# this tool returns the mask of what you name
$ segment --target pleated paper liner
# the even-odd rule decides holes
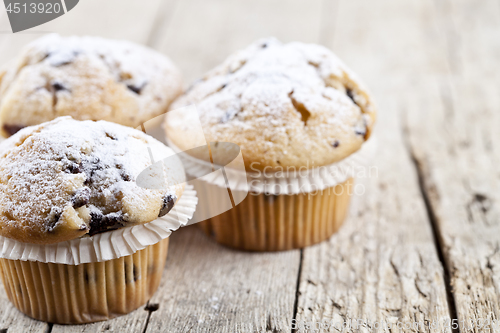
[[[301,248],[321,242],[329,238],[340,228],[347,214],[355,177],[360,168],[366,168],[374,153],[376,145],[373,139],[363,145],[360,150],[341,161],[327,166],[317,168],[298,170],[277,176],[261,174],[244,173],[225,168],[226,175],[233,198],[246,198],[226,212],[217,212],[217,206],[210,201],[221,196],[221,188],[227,188],[226,179],[215,172],[206,175],[209,164],[203,161],[183,157],[186,173],[192,177],[204,177],[193,183],[200,196],[200,202],[196,215],[210,217],[198,225],[219,243],[237,249],[255,251],[277,251]],[[178,148],[167,138],[168,145],[178,153]]]
[[[162,275],[167,254],[169,238],[166,238],[155,244],[138,251],[131,255],[101,262],[73,265],[46,263],[31,261],[0,259],[2,277],[7,295],[11,302],[23,313],[35,319],[48,322],[62,324],[75,324],[86,323],[110,319],[130,312],[145,304],[158,288]]]
[[[349,187],[353,186],[353,179],[351,178],[343,183],[314,193],[305,193],[290,195],[273,195],[250,193],[241,203],[231,210],[200,223],[202,229],[219,243],[232,248],[250,251],[280,251],[306,247],[326,240],[340,228],[346,216],[350,199]]]
[[[18,309],[30,317],[44,321],[61,324],[78,324],[110,319],[130,312],[145,304],[159,286],[167,254],[169,237],[171,232],[186,224],[193,214],[197,203],[196,193],[191,186],[186,186],[183,194],[174,207],[167,215],[147,224],[119,229],[90,237],[83,237],[89,240],[81,243],[79,239],[60,243],[55,246],[49,245],[38,254],[41,245],[22,243],[1,237],[0,243],[3,247],[0,256],[0,271],[7,296]]]

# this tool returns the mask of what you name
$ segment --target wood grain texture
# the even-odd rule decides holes
[[[441,49],[446,65],[444,75],[433,75],[429,77],[429,83],[421,87],[419,95],[410,94],[406,103],[408,107],[407,129],[413,154],[418,166],[437,229],[450,276],[457,315],[461,326],[461,332],[496,332],[500,330],[499,322],[485,326],[485,322],[498,319],[500,315],[500,177],[498,166],[500,161],[500,135],[498,130],[500,126],[499,103],[500,76],[496,65],[500,48],[499,30],[500,26],[500,10],[498,1],[477,2],[465,0],[455,1],[436,1],[435,14],[437,21],[435,35],[439,37],[432,46],[427,44],[427,48]]]
[[[51,326],[49,324],[32,319],[19,312],[12,304],[8,299],[3,287],[0,290],[0,332],[5,332],[1,330],[6,330],[6,332],[37,332],[44,333],[50,330]]]
[[[152,314],[148,324],[147,332],[157,332],[162,331],[177,332],[288,332],[293,313],[293,308],[300,256],[298,251],[290,251],[278,253],[251,253],[232,250],[217,244],[207,237],[197,228],[193,226],[175,233],[172,238],[166,270],[162,284],[150,303],[159,304],[159,309]]]
[[[358,179],[358,185],[366,190],[365,194],[354,197],[350,216],[341,231],[328,242],[304,250],[296,320],[299,332],[308,330],[301,328],[300,324],[314,322],[326,332],[337,332],[341,324],[360,320],[358,328],[355,323],[349,332],[449,332],[450,315],[443,269],[437,253],[432,230],[419,186],[416,170],[405,146],[402,130],[401,107],[397,94],[404,89],[411,89],[406,73],[418,69],[406,68],[404,48],[415,42],[410,39],[421,32],[419,15],[426,11],[428,5],[420,1],[376,1],[339,1],[334,44],[334,49],[364,80],[372,90],[379,105],[379,117],[374,137],[378,142],[378,152],[370,167],[377,172],[365,172],[372,176]],[[325,322],[331,326],[319,326],[318,322]]]
[[[147,320],[149,316],[149,311],[144,307],[142,307],[129,314],[106,321],[88,324],[76,325],[52,325],[50,333],[82,333],[105,332],[143,332],[145,329],[147,324]]]

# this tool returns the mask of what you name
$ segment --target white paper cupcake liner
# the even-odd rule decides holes
[[[186,172],[190,178],[203,178],[203,181],[224,188],[229,188],[233,191],[264,193],[274,195],[289,195],[319,191],[343,183],[348,179],[355,177],[361,172],[370,172],[369,165],[375,154],[377,146],[376,140],[372,137],[356,152],[338,162],[328,165],[308,169],[304,167],[292,172],[268,173],[259,173],[245,172],[244,167],[237,170],[228,166],[223,166],[225,176],[220,172],[213,172],[212,164],[184,154],[180,155]],[[167,137],[165,142],[177,153],[183,152]],[[237,167],[240,163],[234,163]]]
[[[75,265],[94,262],[100,262],[127,256],[169,237],[171,233],[181,227],[186,225],[193,216],[198,200],[196,192],[191,185],[187,184],[181,197],[169,213],[149,223],[127,227],[95,235],[47,245],[23,243],[12,239],[0,236],[0,258],[16,260]]]

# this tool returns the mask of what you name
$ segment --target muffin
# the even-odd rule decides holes
[[[159,227],[158,217],[164,218],[182,197],[184,190],[183,179],[176,179],[178,174],[165,168],[156,170],[155,179],[162,184],[154,189],[138,186],[135,178],[152,164],[151,158],[159,161],[173,154],[169,148],[138,130],[105,121],[78,121],[68,117],[61,117],[52,121],[25,128],[0,144],[0,242],[2,246],[0,270],[7,295],[17,308],[29,316],[44,321],[64,324],[89,322],[107,319],[130,312],[145,303],[158,287],[167,255],[168,235],[145,240],[144,233]]]
[[[79,120],[105,120],[136,128],[142,123],[166,112],[170,104],[182,91],[182,79],[179,71],[168,58],[153,50],[127,41],[105,39],[97,37],[62,37],[56,34],[52,34],[43,37],[27,45],[15,60],[3,67],[0,73],[0,132],[4,137],[8,137],[24,127],[34,125],[67,115]]]
[[[239,249],[265,251],[299,248],[326,240],[338,229],[345,217],[353,184],[352,173],[332,176],[332,172],[359,158],[358,152],[370,136],[375,120],[376,111],[372,98],[360,80],[330,51],[323,46],[296,42],[285,44],[272,38],[259,41],[227,58],[222,64],[209,72],[171,105],[172,110],[192,104],[196,106],[204,135],[212,150],[215,142],[231,142],[241,147],[251,192],[243,202],[227,212],[202,223],[204,230],[222,244]],[[189,148],[191,138],[198,137],[193,131],[192,120],[182,112],[168,112],[164,125],[168,142],[181,151]]]

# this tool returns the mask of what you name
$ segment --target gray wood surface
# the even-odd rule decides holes
[[[495,1],[440,1],[435,8],[436,26],[431,30],[435,38],[426,40],[426,48],[421,51],[425,63],[417,79],[423,83],[424,77],[428,78],[427,83],[419,85],[419,89],[408,95],[408,114],[407,129],[410,137],[411,151],[416,160],[448,270],[454,298],[453,308],[464,332],[472,332],[493,331],[499,332],[499,325],[487,324],[488,320],[498,320],[500,313],[500,204],[499,164],[500,160],[499,134],[500,116],[498,112],[500,81],[497,70],[500,24],[499,3]],[[435,60],[428,49],[441,50],[440,62],[444,63],[438,74],[434,68]]]
[[[283,332],[314,332],[304,328],[294,330],[292,324],[322,322],[330,324],[358,320],[360,325],[339,330],[322,325],[324,332],[499,332],[499,325],[487,328],[479,321],[500,317],[500,180],[500,116],[498,112],[500,80],[497,63],[500,52],[500,3],[496,0],[477,1],[473,0],[252,0],[173,0],[163,1],[83,0],[73,11],[54,21],[20,34],[5,33],[9,28],[5,13],[0,9],[0,65],[12,58],[24,44],[50,31],[128,39],[151,46],[171,57],[183,71],[187,85],[236,50],[261,37],[275,36],[284,41],[298,40],[323,44],[332,49],[364,80],[374,93],[380,111],[374,137],[378,143],[378,152],[373,162],[372,177],[359,179],[358,184],[367,192],[354,197],[349,216],[343,228],[327,242],[302,250],[279,253],[248,253],[233,251],[215,244],[193,227],[174,233],[161,286],[147,306],[125,316],[101,323],[73,326],[50,325],[32,320],[17,311],[8,301],[4,293],[0,293],[0,328],[12,332]],[[447,327],[451,319],[461,321],[460,330]],[[419,322],[418,329],[403,326]],[[119,8],[111,18],[109,8]]]

